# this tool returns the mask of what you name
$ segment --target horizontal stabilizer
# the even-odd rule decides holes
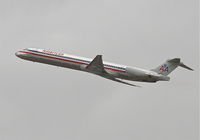
[[[181,62],[180,62],[179,66],[185,68],[189,70],[192,70],[193,72],[193,69],[187,66]]]
[[[161,65],[155,69],[152,69],[152,71],[157,72],[155,73],[161,74],[165,76],[169,75],[169,74],[179,66],[185,68],[189,70],[194,70],[184,64],[180,61],[180,58],[173,58],[175,59],[170,59],[165,62]]]

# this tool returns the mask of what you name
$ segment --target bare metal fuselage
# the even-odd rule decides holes
[[[42,50],[36,49],[25,49],[25,50],[17,52],[16,55],[21,58],[27,60],[35,62],[43,63],[56,66],[68,68],[72,69],[77,70],[88,72],[95,74],[97,74],[95,72],[87,71],[86,67],[92,62],[92,59],[85,58],[81,57],[73,56],[61,53],[56,53],[49,51]],[[104,67],[106,72],[111,76],[116,78],[134,81],[149,82],[155,82],[160,80],[163,81],[168,81],[169,77],[158,74],[152,71],[144,70],[142,69],[125,66],[120,65],[106,62],[103,62]]]

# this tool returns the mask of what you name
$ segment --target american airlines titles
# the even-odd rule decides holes
[[[43,50],[44,53],[49,53],[50,54],[63,56],[65,54],[61,53],[53,52],[54,51]]]

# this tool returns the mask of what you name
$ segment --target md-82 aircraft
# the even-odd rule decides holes
[[[170,77],[168,77],[169,74],[179,66],[185,68],[189,70],[194,70],[189,67],[183,64],[180,60],[180,58],[169,59],[161,65],[154,69],[148,70],[141,69],[139,68],[121,65],[107,62],[103,62],[102,57],[102,55],[97,55],[94,59],[90,59],[82,57],[75,56],[56,52],[43,49],[28,48],[22,50],[15,53],[16,56],[23,59],[35,62],[43,63],[56,66],[68,68],[87,72],[98,75],[107,79],[108,79],[125,84],[133,86],[138,86],[127,82],[123,80],[126,80],[144,82],[170,81]]]

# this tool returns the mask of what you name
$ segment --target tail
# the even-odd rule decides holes
[[[175,58],[173,59],[167,60],[166,62],[155,69],[152,69],[152,71],[157,72],[155,73],[161,74],[165,76],[169,75],[169,74],[179,66],[185,68],[189,70],[193,70],[192,71],[194,70],[189,67],[183,64],[180,60],[180,58]]]

